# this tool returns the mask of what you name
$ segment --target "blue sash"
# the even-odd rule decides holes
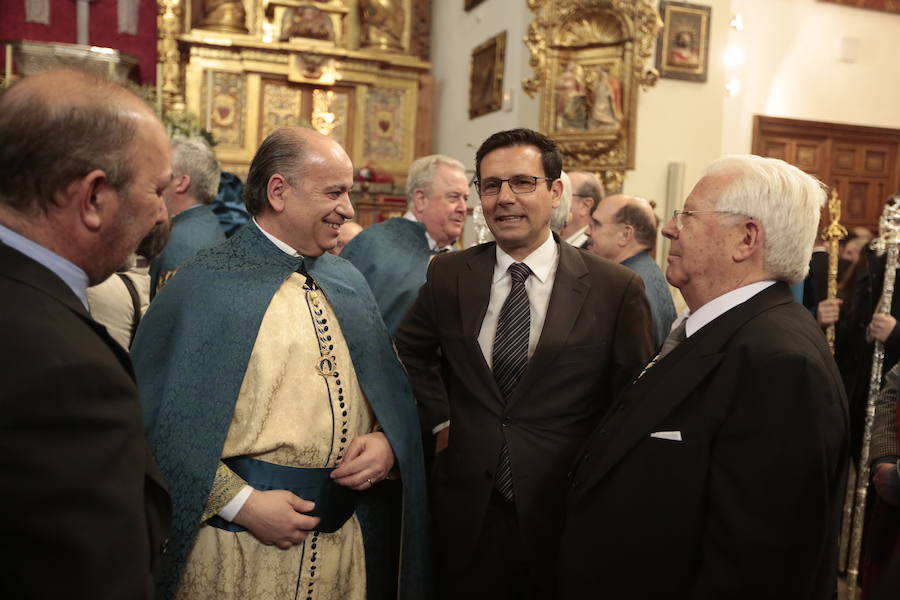
[[[224,463],[256,490],[262,491],[280,489],[288,490],[303,499],[315,502],[316,506],[312,512],[304,513],[321,519],[316,531],[326,533],[336,532],[354,513],[356,505],[356,493],[350,489],[335,483],[330,479],[331,468],[297,468],[278,465],[246,457],[235,457],[223,460]],[[216,516],[208,521],[208,525],[232,532],[241,532],[247,529]]]

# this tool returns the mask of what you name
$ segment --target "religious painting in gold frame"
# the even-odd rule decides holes
[[[664,23],[664,30],[660,38],[657,50],[656,65],[661,77],[702,82],[707,81],[711,7],[672,1],[661,1],[660,10]]]
[[[469,118],[471,119],[500,109],[502,105],[502,94],[505,63],[506,32],[504,31],[476,47],[472,52],[470,69]]]
[[[655,84],[657,72],[648,66],[657,34],[662,24],[652,0],[529,0],[529,6],[536,15],[529,27],[525,40],[532,54],[531,64],[535,71],[535,77],[522,81],[526,93],[540,95],[540,129],[554,139],[561,150],[566,170],[584,170],[600,174],[608,191],[621,190],[625,171],[634,167],[638,90]]]

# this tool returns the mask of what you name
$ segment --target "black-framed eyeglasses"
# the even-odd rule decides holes
[[[488,178],[481,180],[475,180],[474,184],[480,196],[489,196],[499,194],[503,183],[507,182],[510,189],[513,193],[520,194],[533,192],[536,188],[538,180],[552,181],[552,179],[547,177],[540,177],[524,175],[515,175],[507,179],[493,178]]]
[[[673,210],[673,218],[677,230],[680,231],[684,228],[684,217],[699,214],[710,213],[729,214],[743,216],[753,218],[746,214],[731,210]]]

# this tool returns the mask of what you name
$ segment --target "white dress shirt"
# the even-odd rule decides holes
[[[712,321],[733,308],[747,301],[772,285],[776,283],[775,280],[765,280],[743,286],[726,293],[706,303],[693,313],[686,312],[673,323],[672,329],[676,328],[686,317],[685,333],[687,338]]]
[[[529,360],[533,354],[541,334],[545,320],[559,259],[559,248],[552,235],[548,235],[548,239],[530,255],[521,261],[531,269],[532,275],[527,278],[525,284],[530,306],[530,331],[528,349]],[[478,341],[488,366],[492,368],[492,352],[499,314],[511,288],[511,279],[508,272],[508,267],[516,261],[498,246],[496,248],[496,259],[489,302],[479,334]]]
[[[552,235],[548,235],[548,239],[523,261],[533,272],[526,280],[525,284],[530,306],[530,327],[528,353],[529,360],[534,352],[542,331],[558,266],[559,254],[559,247]],[[511,279],[508,272],[509,266],[517,261],[501,249],[498,244],[496,248],[496,259],[489,302],[478,337],[478,342],[488,366],[492,368],[492,351],[500,311],[511,289]],[[432,433],[436,434],[450,425],[449,419],[432,428]]]

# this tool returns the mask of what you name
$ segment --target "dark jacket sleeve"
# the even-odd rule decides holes
[[[395,341],[400,358],[408,372],[418,407],[421,425],[426,438],[433,428],[450,418],[448,398],[441,371],[441,353],[435,297],[437,295],[434,270],[439,261],[432,261],[428,268],[426,283],[422,286],[414,303],[407,313],[396,334]]]

